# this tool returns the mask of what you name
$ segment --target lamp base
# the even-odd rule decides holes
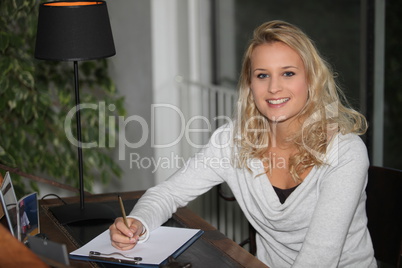
[[[53,214],[60,224],[64,225],[74,223],[88,221],[103,220],[103,221],[107,220],[114,221],[115,218],[117,218],[116,214],[112,208],[106,205],[98,203],[86,203],[83,210],[78,202],[77,204],[68,204],[60,206],[54,207],[50,207],[49,209]]]

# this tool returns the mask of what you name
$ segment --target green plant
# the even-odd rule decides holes
[[[0,163],[10,166],[17,167],[28,173],[39,173],[57,180],[74,186],[78,186],[77,148],[68,141],[64,128],[64,122],[68,111],[74,108],[73,62],[60,62],[42,61],[34,59],[34,51],[39,1],[30,0],[9,0],[0,2]],[[107,108],[109,104],[114,104],[115,110],[106,109],[104,114],[107,118],[124,114],[123,98],[117,96],[117,91],[107,73],[107,61],[103,60],[80,62],[80,79],[81,103],[99,104],[104,101]],[[113,176],[120,177],[122,171],[111,156],[111,151],[107,145],[102,148],[83,149],[84,163],[85,189],[91,191],[94,180],[100,178],[104,184]],[[81,115],[83,142],[98,141],[99,131],[99,110],[83,109]],[[21,192],[26,190],[21,178],[15,178],[16,188]],[[38,191],[36,183],[31,183],[31,189]],[[115,134],[116,128],[112,128],[105,130]],[[75,116],[71,126],[75,126]],[[75,129],[71,131],[75,136]]]

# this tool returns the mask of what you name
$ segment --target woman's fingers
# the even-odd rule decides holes
[[[136,242],[132,241],[129,242],[133,242],[135,243],[123,243],[112,241],[111,245],[120,250],[128,250],[133,248],[137,244]]]
[[[132,237],[138,241],[139,238],[143,231],[143,226],[141,222],[137,220],[133,219],[132,220],[132,221],[127,220],[130,227],[129,229],[132,231],[133,235]]]
[[[133,248],[137,243],[140,235],[142,231],[142,223],[135,219],[127,218],[127,222],[130,227],[129,229],[126,225],[121,217],[116,219],[114,223],[109,227],[110,233],[111,244],[118,249],[123,250],[127,250]]]

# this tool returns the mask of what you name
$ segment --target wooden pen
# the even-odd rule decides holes
[[[128,229],[129,227],[129,226],[127,222],[127,219],[123,203],[122,199],[120,195],[118,195],[118,199],[120,204],[121,210],[121,211],[123,218],[124,223],[127,227]],[[147,231],[143,229],[140,235],[138,236],[141,237],[146,233],[146,232]]]
[[[128,229],[129,227],[127,222],[127,218],[126,215],[125,210],[122,199],[120,195],[118,195],[118,199],[120,204],[121,211],[123,218],[124,223],[127,227]]]

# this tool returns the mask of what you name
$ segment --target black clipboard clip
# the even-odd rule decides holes
[[[139,265],[142,260],[142,258],[140,257],[129,257],[122,254],[118,252],[108,253],[103,253],[96,251],[90,251],[89,254],[89,258],[95,260],[109,262],[119,263],[126,264]],[[114,255],[117,254],[123,256],[121,257],[128,258],[132,258],[133,260],[120,259],[118,258],[108,256],[110,255]]]

